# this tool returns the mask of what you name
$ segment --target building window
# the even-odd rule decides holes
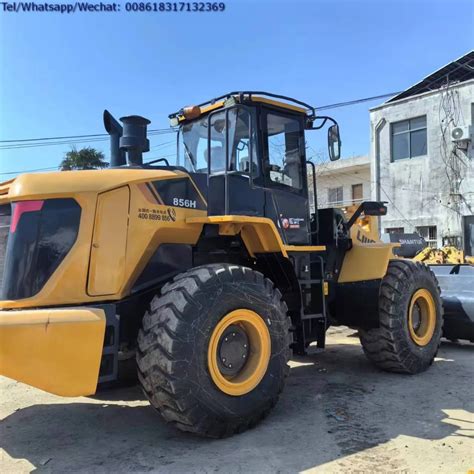
[[[342,187],[330,188],[328,190],[328,203],[331,204],[341,204],[343,201],[343,187],[341,186]]]
[[[353,203],[363,202],[363,184],[353,184],[352,187],[352,199]]]
[[[427,125],[426,116],[419,117],[394,123],[391,124],[392,161],[426,155],[427,153]]]
[[[435,226],[418,226],[417,228],[416,226],[416,231],[426,242],[428,246],[433,248],[437,248],[437,227]]]
[[[387,228],[385,229],[385,233],[390,234],[400,233],[404,233],[404,227],[395,227],[391,228]]]

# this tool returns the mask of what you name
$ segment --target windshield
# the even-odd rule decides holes
[[[207,173],[207,156],[208,124],[207,116],[199,120],[183,124],[180,128],[178,139],[178,150],[177,165],[185,167],[189,172],[196,172]]]
[[[179,130],[178,143],[178,165],[185,167],[189,172],[208,173],[208,157],[211,156],[211,173],[225,172],[226,150],[228,151],[229,163],[229,171],[235,171],[246,174],[258,172],[255,146],[250,154],[250,144],[252,137],[250,112],[241,107],[235,107],[227,111],[223,110],[197,120],[183,124]],[[251,153],[253,159],[248,159]],[[210,126],[211,134],[208,132]]]

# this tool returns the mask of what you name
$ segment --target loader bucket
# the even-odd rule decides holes
[[[459,339],[468,340],[474,343],[474,266],[466,264],[434,264],[429,266],[437,277],[441,291],[441,295],[444,309],[444,319],[443,336],[451,340]]]

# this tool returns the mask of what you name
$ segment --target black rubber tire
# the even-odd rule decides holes
[[[369,360],[381,369],[392,372],[414,374],[424,371],[431,365],[437,353],[442,332],[442,304],[440,296],[440,291],[436,277],[429,267],[421,263],[404,260],[394,260],[389,263],[387,272],[381,283],[379,295],[379,328],[367,330],[359,329],[360,340],[364,351]],[[427,289],[433,297],[436,309],[436,325],[431,341],[425,346],[419,346],[411,338],[408,325],[408,312],[411,299],[414,292],[422,288]]]
[[[144,391],[152,406],[157,409],[164,419],[182,430],[209,437],[225,437],[248,429],[265,417],[276,403],[289,371],[287,363],[290,355],[290,340],[288,311],[281,294],[271,281],[258,272],[245,267],[227,264],[211,264],[198,267],[177,276],[174,281],[164,286],[159,297],[153,298],[149,311],[145,314],[139,335],[137,356],[138,376]],[[269,330],[271,341],[271,355],[267,370],[260,383],[250,392],[241,396],[229,396],[217,388],[208,371],[207,355],[210,336],[219,320],[232,310],[241,308],[251,309],[261,316]]]

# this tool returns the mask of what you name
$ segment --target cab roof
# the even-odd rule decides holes
[[[226,94],[194,106],[184,108],[175,113],[169,115],[169,118],[176,123],[183,122],[187,120],[191,120],[214,110],[238,103],[258,102],[263,103],[295,112],[307,115],[309,117],[315,117],[315,108],[306,103],[290,97],[261,91],[239,91]],[[186,116],[186,109],[192,109],[198,114],[191,117]],[[195,111],[199,108],[199,112]]]

